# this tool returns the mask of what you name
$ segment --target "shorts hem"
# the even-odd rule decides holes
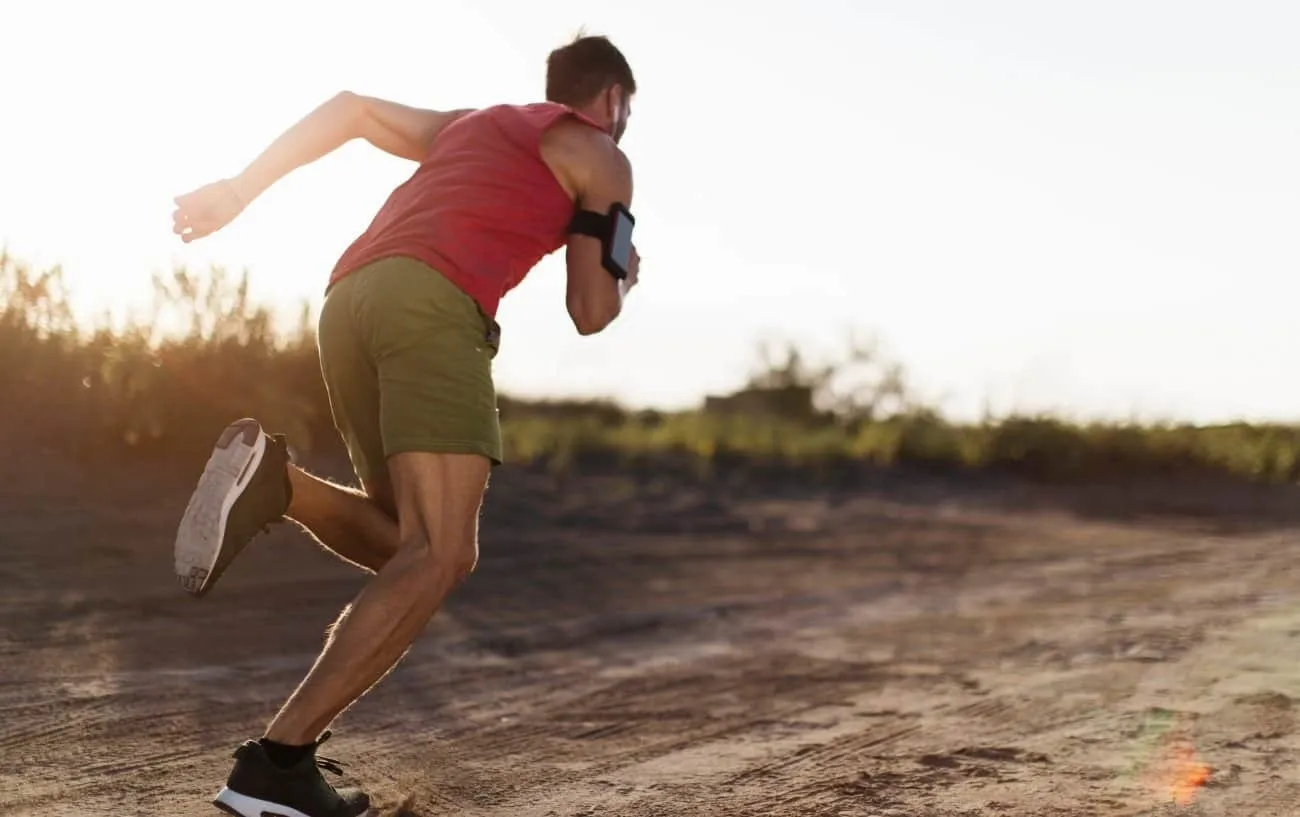
[[[502,464],[502,453],[493,449],[490,445],[480,442],[457,440],[406,440],[391,443],[385,446],[385,458],[401,453],[433,453],[478,454],[488,459],[494,467]]]

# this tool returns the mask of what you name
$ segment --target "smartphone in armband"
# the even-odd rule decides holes
[[[610,230],[611,234],[610,239],[604,246],[604,267],[619,280],[625,280],[630,272],[632,253],[632,234],[635,220],[628,208],[618,202],[611,206],[610,213],[611,225]]]
[[[629,276],[633,253],[632,236],[635,220],[629,209],[621,203],[615,202],[610,207],[608,213],[602,214],[588,210],[577,210],[569,226],[569,232],[585,235],[599,239],[602,245],[602,266],[615,278],[621,281]]]

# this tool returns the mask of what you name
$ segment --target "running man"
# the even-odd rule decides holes
[[[186,244],[223,228],[274,182],[357,138],[419,166],[390,196],[365,232],[344,252],[331,274],[319,320],[319,354],[332,412],[363,490],[353,492],[314,477],[290,463],[284,435],[266,433],[254,419],[239,420],[221,434],[178,527],[174,566],[184,587],[198,597],[208,592],[245,546],[268,525],[286,518],[300,524],[334,554],[375,575],[331,627],[323,652],[258,740],[248,740],[236,749],[234,769],[213,802],[224,811],[244,817],[354,817],[369,810],[369,796],[357,789],[334,789],[319,770],[339,771],[333,761],[315,756],[331,723],[398,663],[450,593],[476,566],[478,517],[491,469],[503,460],[491,365],[499,343],[497,304],[544,257],[566,246],[568,312],[579,334],[599,333],[619,315],[626,295],[637,281],[639,259],[617,217],[632,203],[631,164],[619,148],[636,86],[628,62],[606,38],[583,36],[549,54],[545,102],[450,111],[424,110],[346,92],[329,99],[283,133],[241,173],[176,198],[174,231]]]

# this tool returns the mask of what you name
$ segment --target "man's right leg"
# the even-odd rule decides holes
[[[492,325],[470,298],[434,270],[411,259],[395,258],[381,260],[340,280],[325,299],[318,332],[322,370],[333,414],[365,493],[337,486],[290,466],[294,501],[284,514],[302,525],[323,545],[344,560],[378,573],[398,551],[401,541],[397,528],[398,506],[388,449],[480,454],[499,463],[501,455],[491,364],[496,342]]]
[[[292,470],[277,473],[294,484],[295,501],[278,512],[295,518],[345,559],[377,571],[376,577],[334,625],[322,656],[260,740],[245,743],[243,763],[273,776],[268,763],[287,771],[310,763],[324,727],[395,665],[453,586],[472,568],[476,557],[477,510],[491,465],[502,460],[490,364],[495,352],[495,334],[473,301],[433,270],[403,259],[379,263],[339,281],[322,310],[319,335],[322,367],[335,420],[369,495],[365,497]],[[240,764],[227,785],[237,791],[261,784],[239,781]],[[387,519],[399,518],[395,537]]]
[[[394,475],[400,521],[400,543],[396,554],[372,579],[332,629],[329,640],[313,668],[266,731],[266,739],[283,745],[298,746],[312,744],[333,720],[395,666],[455,586],[469,575],[477,560],[478,515],[490,470],[490,460],[479,455],[412,452],[393,456],[389,464]]]
[[[317,661],[259,741],[245,741],[236,754],[238,761],[214,803],[236,817],[264,817],[269,814],[303,817],[356,817],[369,806],[368,797],[356,790],[333,791],[316,770],[315,749],[328,735],[328,724],[383,677],[399,662],[455,585],[471,572],[477,559],[478,512],[490,469],[489,459],[477,455],[412,452],[395,455],[391,461],[397,492],[401,529],[399,550],[366,586],[335,624]]]

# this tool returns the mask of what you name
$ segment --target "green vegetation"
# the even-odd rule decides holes
[[[1073,424],[1049,417],[1011,417],[974,424],[953,424],[909,399],[904,373],[870,345],[855,345],[843,360],[814,366],[789,349],[780,358],[768,355],[743,392],[709,400],[701,410],[670,414],[628,410],[608,402],[524,402],[502,397],[501,408],[508,455],[513,462],[541,462],[560,470],[587,463],[687,466],[705,475],[730,467],[798,467],[816,474],[833,474],[858,465],[914,465],[950,469],[996,469],[1046,481],[1139,475],[1216,474],[1256,481],[1292,481],[1300,474],[1300,427],[1237,424],[1217,427]],[[203,456],[215,433],[234,417],[255,415],[271,428],[285,431],[299,451],[339,451],[316,359],[312,319],[305,307],[297,327],[278,331],[269,310],[248,298],[247,278],[217,268],[202,276],[181,270],[156,278],[152,310],[123,327],[80,327],[74,322],[60,269],[38,271],[0,253],[0,425],[9,431],[6,446],[29,440],[91,460],[107,455],[190,459]]]

